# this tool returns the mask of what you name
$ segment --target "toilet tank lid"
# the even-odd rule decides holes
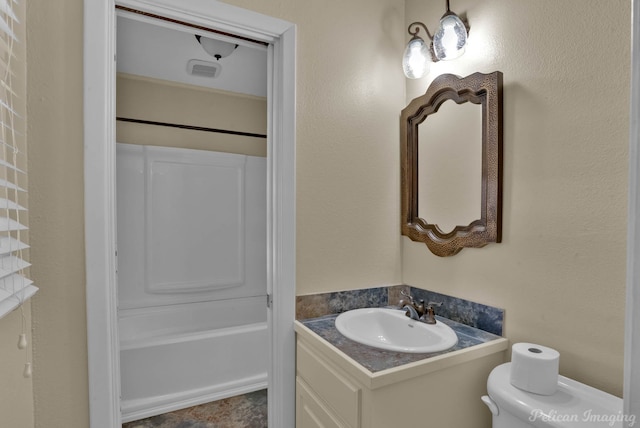
[[[622,428],[624,419],[622,399],[602,391],[563,376],[559,376],[557,393],[550,396],[545,396],[526,392],[515,387],[510,382],[510,371],[511,363],[505,363],[493,369],[487,381],[488,394],[497,405],[500,411],[505,411],[524,421],[528,422],[533,426],[543,428],[579,427],[590,428],[610,427]]]

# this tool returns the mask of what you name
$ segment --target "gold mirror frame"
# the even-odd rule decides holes
[[[489,74],[476,73],[464,78],[449,74],[443,74],[434,79],[424,95],[414,99],[401,113],[400,125],[401,135],[401,233],[414,241],[424,242],[432,253],[442,257],[455,255],[464,247],[482,247],[489,243],[501,242],[502,196],[502,73],[497,71]],[[481,218],[473,221],[469,225],[456,227],[450,232],[444,234],[437,224],[430,224],[418,216],[418,127],[428,116],[436,113],[441,105],[448,100],[452,100],[457,104],[469,102],[482,105],[482,160],[481,201]],[[453,122],[452,126],[459,126]]]

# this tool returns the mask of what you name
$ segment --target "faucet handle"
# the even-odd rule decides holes
[[[406,297],[410,300],[411,304],[415,304],[414,302],[414,298],[409,294],[404,292],[404,290],[401,290],[400,293],[402,296]]]
[[[435,313],[433,306],[441,306],[442,302],[436,303],[438,302],[429,302],[426,307],[425,310],[424,316],[422,318],[423,321],[428,324],[436,324]]]

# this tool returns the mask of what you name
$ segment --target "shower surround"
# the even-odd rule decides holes
[[[266,290],[266,159],[261,157],[169,147],[117,144],[118,316],[120,342],[121,410],[124,423],[267,388],[268,359],[254,349],[268,349]]]

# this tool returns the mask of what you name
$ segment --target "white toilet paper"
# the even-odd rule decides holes
[[[512,360],[510,374],[510,381],[513,386],[528,392],[543,395],[552,395],[556,392],[559,372],[559,353],[554,349],[539,345],[528,343],[517,343],[512,346]]]

